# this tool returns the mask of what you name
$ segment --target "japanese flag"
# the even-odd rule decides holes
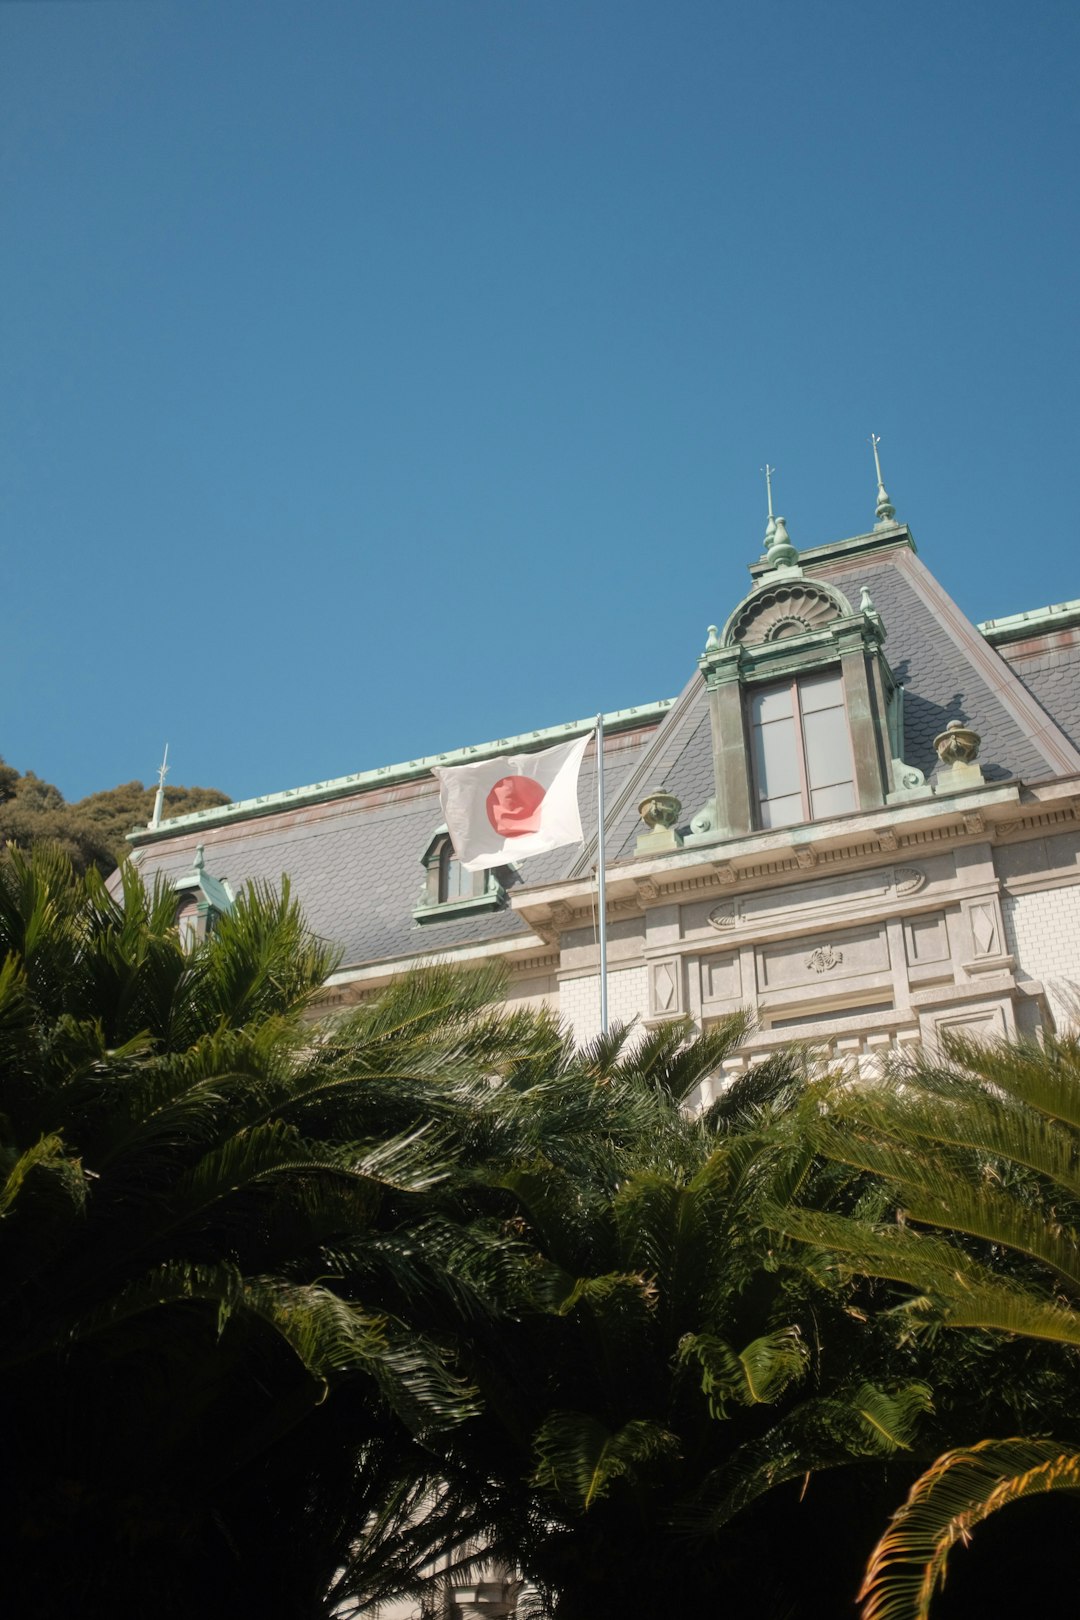
[[[593,732],[577,740],[539,752],[506,756],[463,766],[435,768],[444,817],[458,859],[469,872],[497,866],[564,845],[583,842],[576,787],[582,759]]]

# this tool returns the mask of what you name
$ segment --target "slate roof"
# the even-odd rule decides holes
[[[1005,653],[1005,659],[1018,677],[1074,745],[1080,748],[1080,640],[1070,645],[1054,646],[1030,656],[1010,649]]]
[[[954,718],[971,724],[982,738],[979,760],[988,781],[1046,779],[1070,768],[1042,733],[1057,729],[1047,714],[1034,724],[1024,710],[1032,698],[1012,670],[965,616],[905,543],[850,559],[823,547],[820,563],[811,552],[801,559],[808,574],[826,579],[857,605],[865,585],[888,633],[884,650],[894,674],[905,690],[903,759],[932,778],[938,764],[932,741]],[[631,858],[640,828],[635,805],[649,787],[663,785],[681,800],[686,823],[713,793],[711,734],[704,683],[696,672],[650,742],[641,774],[609,821],[608,846],[616,859]],[[585,872],[596,856],[587,846],[575,864],[574,873]],[[1080,707],[1080,685],[1062,703],[1070,715]],[[1045,708],[1052,715],[1062,692],[1048,686]],[[733,600],[711,617],[722,624],[737,604]],[[1059,743],[1068,748],[1069,737],[1062,735]],[[1080,771],[1080,757],[1071,768]]]
[[[405,787],[362,794],[217,827],[202,825],[177,831],[175,838],[141,847],[137,854],[140,871],[148,876],[159,872],[171,880],[190,871],[195,842],[204,844],[206,871],[229,881],[234,892],[255,879],[277,884],[286,873],[314,932],[340,946],[344,965],[404,956],[432,954],[454,946],[530,933],[528,925],[510,909],[419,925],[411,915],[420,898],[424,875],[421,860],[443,818],[435,780],[430,777]],[[616,795],[634,767],[650,732],[646,730],[608,738],[605,791]],[[529,882],[552,882],[563,877],[578,851],[571,846],[530,859],[526,875]],[[582,766],[580,793],[583,828],[588,838],[596,835],[595,753],[592,744]]]
[[[439,952],[455,946],[527,935],[528,927],[512,910],[418,924],[412,916],[424,880],[421,859],[442,819],[435,782],[428,774],[410,780],[342,793],[327,802],[298,801],[270,814],[250,815],[239,805],[215,824],[214,812],[139,850],[140,870],[177,876],[190,869],[195,841],[205,844],[207,870],[237,889],[254,878],[276,882],[287,872],[313,929],[341,946],[345,965]],[[1024,679],[963,615],[915,554],[906,529],[891,536],[869,536],[802,554],[805,571],[838,586],[855,605],[866,586],[887,630],[886,657],[906,693],[904,760],[931,776],[937,764],[931,740],[954,718],[969,724],[983,737],[979,761],[989,782],[1018,777],[1030,782],[1080,771],[1080,646],[1064,647],[1023,663]],[[705,686],[695,666],[683,691],[659,721],[607,737],[608,861],[631,860],[641,827],[636,805],[648,790],[662,786],[682,800],[684,826],[713,794],[711,735]],[[588,872],[595,861],[595,758],[591,744],[582,768],[580,798],[586,846],[553,851],[524,863],[520,881],[537,887]],[[719,591],[713,621],[722,624],[744,591],[735,584],[726,605]]]
[[[888,632],[884,651],[895,677],[905,688],[904,719],[904,759],[931,778],[938,764],[932,741],[954,719],[971,725],[982,738],[979,761],[988,782],[1018,777],[1031,782],[1058,774],[1060,768],[1014,715],[998,682],[1022,692],[1023,688],[911,551],[898,551],[849,569],[828,572],[828,578],[857,604],[862,586],[866,586]],[[943,613],[941,598],[953,610],[954,622]]]

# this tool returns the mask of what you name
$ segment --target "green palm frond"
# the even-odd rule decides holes
[[[859,1274],[907,1284],[919,1292],[909,1308],[924,1316],[932,1309],[932,1319],[948,1327],[976,1327],[1028,1336],[1066,1344],[1080,1345],[1080,1313],[1065,1301],[1028,1284],[1002,1276],[945,1238],[928,1235],[903,1226],[877,1226],[855,1219],[811,1210],[790,1208],[776,1214],[776,1225],[790,1237],[818,1248],[822,1259],[809,1263],[845,1279]]]
[[[648,1279],[640,1273],[614,1272],[592,1277],[572,1277],[558,1267],[541,1265],[534,1268],[530,1288],[530,1298],[555,1315],[567,1316],[583,1302],[600,1311],[613,1300],[624,1301],[647,1312],[655,1304],[655,1290]]]
[[[700,1369],[702,1392],[707,1396],[711,1416],[726,1419],[730,1404],[748,1406],[773,1403],[804,1376],[810,1353],[798,1327],[791,1326],[752,1341],[738,1352],[726,1341],[706,1333],[685,1335],[679,1346],[679,1360],[684,1364],[694,1361]]]
[[[605,1495],[620,1476],[633,1480],[640,1470],[658,1458],[677,1456],[679,1445],[676,1436],[651,1420],[633,1419],[614,1433],[589,1414],[566,1411],[553,1412],[532,1438],[537,1462],[532,1481],[572,1507],[586,1511]]]
[[[222,1021],[234,1028],[255,1019],[287,1014],[294,1016],[313,1004],[337,963],[338,951],[310,934],[292,897],[288,880],[283,877],[279,891],[260,883],[249,884],[231,912],[220,918],[214,932],[191,954],[191,970],[199,995],[189,1012],[188,1023],[191,1034],[208,1031]]]
[[[973,1530],[993,1513],[1026,1497],[1058,1491],[1080,1494],[1080,1451],[1050,1439],[985,1440],[974,1446],[946,1453],[918,1480],[871,1557],[859,1598],[863,1603],[862,1620],[928,1620],[934,1594],[944,1583],[949,1553],[958,1541],[967,1543]]]
[[[983,1179],[974,1184],[955,1175],[943,1177],[932,1186],[913,1187],[903,1186],[900,1190],[907,1220],[960,1232],[1037,1260],[1054,1272],[1074,1297],[1080,1296],[1080,1236],[1075,1227],[1062,1224],[1056,1215],[1039,1205],[1031,1206]]]
[[[614,1067],[613,1078],[628,1079],[635,1084],[656,1088],[673,1101],[681,1103],[689,1097],[705,1077],[715,1072],[747,1036],[752,1020],[747,1012],[728,1016],[703,1034],[693,1036],[693,1025],[688,1021],[667,1023],[647,1032],[631,1051],[621,1056]]]
[[[358,1047],[384,1048],[389,1056],[396,1041],[416,1042],[433,1033],[443,1039],[450,1030],[463,1030],[504,996],[505,971],[496,964],[464,969],[431,963],[395,981],[374,1001],[363,1005],[336,1026],[339,1041]]]
[[[0,1188],[0,1220],[11,1217],[16,1209],[20,1195],[37,1180],[39,1189],[45,1182],[75,1213],[85,1209],[87,1183],[79,1163],[70,1157],[62,1138],[54,1133],[41,1138],[11,1164]]]
[[[1045,1032],[1037,1042],[979,1042],[949,1033],[944,1045],[957,1083],[970,1089],[973,1077],[1001,1095],[1007,1096],[1073,1128],[1080,1129],[1080,1039],[1075,1034]],[[915,1070],[920,1081],[936,1067],[924,1059]]]
[[[904,1088],[889,1093],[883,1086],[838,1096],[816,1138],[822,1152],[862,1168],[899,1181],[933,1175],[934,1163],[944,1158],[948,1164],[950,1152],[980,1154],[1025,1166],[1067,1190],[1071,1196],[1080,1197],[1080,1170],[1077,1163],[1077,1137],[1072,1130],[1030,1108],[1013,1105],[994,1095],[969,1086],[967,1096],[947,1098],[920,1094]]]
[[[714,1535],[757,1499],[790,1480],[808,1477],[811,1472],[849,1466],[862,1459],[880,1459],[912,1447],[922,1420],[932,1409],[930,1389],[918,1381],[888,1389],[867,1382],[837,1389],[829,1396],[814,1396],[785,1413],[764,1432],[736,1448],[725,1463],[710,1473],[693,1496],[683,1500],[673,1512],[673,1525],[683,1533],[699,1538]]]

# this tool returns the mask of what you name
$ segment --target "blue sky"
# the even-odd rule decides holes
[[[880,433],[886,482],[926,561],[975,620],[1080,596],[1075,517],[1080,6],[1070,3],[654,0],[411,0],[401,3],[152,0],[9,4],[0,5],[0,474],[5,590],[0,753],[56,782],[69,798],[152,772],[167,738],[173,777],[245,797],[674,694],[690,675],[706,631],[742,594],[763,533],[766,458],[795,544],[818,544],[871,526],[875,489],[868,433]]]

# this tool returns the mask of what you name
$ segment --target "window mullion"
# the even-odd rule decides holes
[[[791,684],[792,711],[796,722],[793,731],[796,749],[803,809],[803,819],[808,822],[813,819],[806,742],[804,730],[803,712],[798,679],[793,677]]]

